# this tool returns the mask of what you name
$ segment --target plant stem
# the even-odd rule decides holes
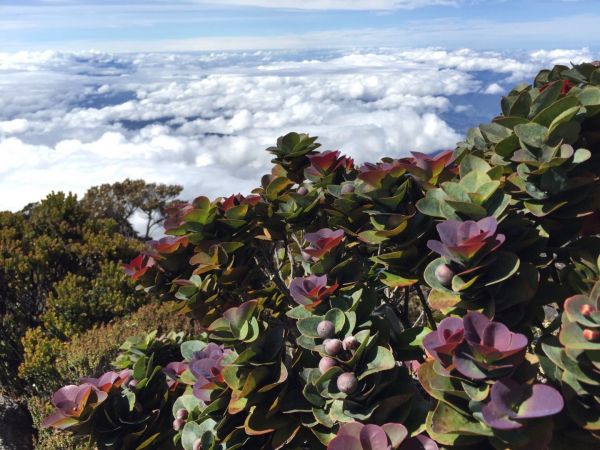
[[[433,315],[427,303],[427,301],[421,288],[419,284],[415,284],[415,289],[418,295],[426,317],[429,324],[432,329],[435,330],[437,329],[436,323],[433,317]]]

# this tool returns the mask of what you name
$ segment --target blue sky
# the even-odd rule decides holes
[[[3,51],[55,49],[60,50],[77,50],[96,49],[110,52],[224,50],[264,48],[287,48],[414,47],[437,46],[448,48],[468,47],[478,49],[600,48],[600,34],[596,31],[600,18],[600,0],[278,0],[173,0],[169,1],[153,0],[123,2],[108,0],[0,0],[0,36]]]

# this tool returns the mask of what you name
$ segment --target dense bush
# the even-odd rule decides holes
[[[125,267],[132,278],[157,295],[179,299],[178,309],[191,315],[205,333],[181,345],[181,356],[165,366],[164,351],[126,359],[125,369],[59,389],[53,399],[56,409],[43,423],[89,437],[102,449],[306,449],[513,448],[597,448],[600,439],[599,370],[600,330],[600,228],[600,68],[590,63],[570,68],[562,66],[540,73],[531,86],[519,86],[502,99],[502,115],[472,130],[454,152],[389,159],[359,167],[336,151],[318,152],[316,138],[291,132],[271,147],[274,169],[249,196],[237,195],[212,201],[204,197],[174,207],[165,223],[167,237],[149,243],[146,250]]]
[[[15,372],[22,358],[21,338],[27,329],[40,324],[40,316],[44,310],[48,296],[52,294],[56,285],[68,275],[81,277],[77,280],[93,280],[101,269],[101,263],[129,258],[142,247],[138,240],[126,237],[118,233],[116,223],[111,219],[92,219],[89,213],[77,200],[75,196],[59,193],[50,195],[38,204],[30,205],[19,213],[0,212],[0,388],[11,391],[20,390]]]
[[[189,320],[181,314],[173,314],[173,306],[170,302],[163,304],[147,304],[128,316],[118,318],[107,324],[102,324],[75,335],[69,340],[64,342],[56,338],[50,337],[39,328],[28,330],[24,338],[23,346],[25,350],[24,361],[19,368],[19,376],[27,381],[37,394],[49,394],[63,384],[75,382],[84,376],[100,374],[110,369],[112,360],[116,358],[122,343],[127,337],[143,334],[155,329],[159,335],[176,329],[191,334],[193,330]]]
[[[91,188],[81,201],[71,194],[53,193],[41,202],[29,205],[19,212],[0,212],[0,390],[18,395],[29,388],[16,377],[16,370],[25,355],[30,359],[41,361],[49,357],[50,347],[77,333],[90,329],[94,324],[105,322],[135,310],[150,298],[144,292],[135,290],[135,284],[124,276],[119,267],[121,261],[131,259],[142,247],[142,243],[127,220],[139,210],[147,219],[146,232],[163,219],[166,206],[181,190],[180,186],[158,185],[137,180],[125,182]],[[30,345],[26,348],[21,347],[23,342]],[[27,366],[20,373],[28,372]]]

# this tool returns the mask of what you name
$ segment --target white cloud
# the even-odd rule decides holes
[[[428,151],[453,147],[466,127],[496,113],[497,99],[488,97],[492,108],[489,113],[469,104],[471,96],[484,96],[484,92],[498,91],[511,80],[523,80],[554,59],[591,57],[590,50],[514,54],[427,48],[408,50],[289,52],[273,51],[189,53],[142,53],[115,55],[97,52],[34,52],[0,53],[0,209],[18,209],[56,189],[82,194],[91,185],[118,181],[127,177],[159,182],[184,184],[184,197],[225,195],[232,192],[248,192],[269,169],[271,156],[263,150],[279,136],[293,130],[320,136],[324,149],[337,148],[361,161],[376,160],[383,156],[402,156],[411,150]]]
[[[15,134],[22,133],[26,131],[28,127],[28,121],[25,119],[20,118],[7,121],[0,121],[0,134]]]
[[[505,89],[499,84],[497,83],[493,83],[489,85],[485,89],[484,93],[490,95],[496,95],[505,93]]]

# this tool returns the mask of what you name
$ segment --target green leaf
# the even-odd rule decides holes
[[[545,127],[549,127],[552,122],[559,116],[566,111],[571,109],[575,107],[579,108],[579,102],[577,98],[573,96],[567,96],[555,102],[540,112],[533,118],[533,122]]]
[[[486,161],[481,158],[477,157],[473,155],[467,155],[461,161],[459,169],[460,177],[463,178],[472,172],[480,172],[485,173],[489,171],[491,167]],[[507,129],[507,136],[511,132]],[[499,127],[504,129],[504,127]]]
[[[312,316],[305,318],[299,319],[297,322],[297,327],[302,335],[311,338],[316,339],[320,338],[317,332],[317,327],[319,323],[324,319],[319,316]]]
[[[377,346],[365,353],[365,358],[366,364],[365,368],[357,378],[361,380],[374,373],[392,369],[395,367],[395,360],[391,351],[387,348],[381,346]]]
[[[183,430],[182,435],[182,445],[185,450],[193,450],[193,445],[196,439],[201,439],[204,441],[203,437],[206,432],[211,435],[216,428],[217,422],[211,419],[206,419],[200,424],[193,422],[187,422]]]
[[[187,341],[181,344],[181,353],[183,357],[186,361],[191,361],[193,357],[193,353],[199,351],[203,350],[207,345],[205,342],[197,340],[190,340],[192,341]]]
[[[540,125],[536,123],[530,123],[515,126],[515,133],[521,141],[523,143],[532,147],[541,148],[544,143],[547,136],[548,129],[544,126]]]

